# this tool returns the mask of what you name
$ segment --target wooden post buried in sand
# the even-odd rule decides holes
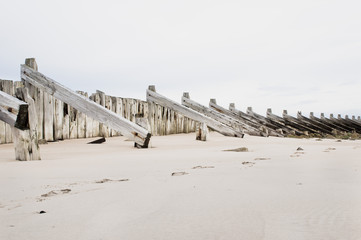
[[[220,133],[226,136],[238,137],[243,138],[243,133],[235,130],[215,120],[195,111],[173,101],[155,92],[155,86],[151,85],[147,91],[147,102],[153,102],[162,106],[168,108],[196,121],[207,124],[211,128]]]
[[[196,135],[196,140],[205,141],[207,141],[209,138],[209,133],[207,125],[204,123],[199,123],[197,124]]]
[[[2,120],[9,124],[11,128],[12,138],[14,143],[16,160],[24,161],[33,160],[40,160],[40,153],[37,139],[38,135],[37,130],[37,116],[34,101],[30,96],[27,88],[20,82],[18,81],[17,88],[13,87],[7,89],[8,92],[16,96],[17,98],[0,91],[0,120]],[[32,64],[36,64],[34,60]],[[30,66],[35,67],[35,65]],[[27,60],[27,62],[31,60]]]
[[[134,123],[99,105],[87,98],[73,91],[39,72],[32,69],[25,65],[21,65],[21,77],[23,80],[40,89],[71,106],[83,113],[119,132],[135,142],[135,146],[139,148],[147,148],[151,135],[147,130]]]

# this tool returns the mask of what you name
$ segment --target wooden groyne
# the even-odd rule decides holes
[[[26,59],[26,64],[22,66],[22,81],[0,80],[0,103],[0,113],[4,121],[0,121],[0,144],[13,142],[14,131],[13,127],[19,127],[25,130],[30,127],[25,125],[24,118],[27,107],[26,103],[17,101],[15,97],[22,100],[28,94],[32,101],[34,109],[32,118],[35,122],[33,131],[39,141],[55,141],[67,139],[98,137],[108,137],[131,134],[127,137],[135,136],[135,141],[142,146],[148,130],[152,135],[164,135],[194,132],[198,129],[197,134],[206,133],[207,127],[229,136],[243,137],[243,134],[258,136],[274,136],[279,137],[292,136],[343,137],[361,135],[361,121],[360,116],[344,117],[331,115],[327,119],[323,113],[318,119],[312,112],[308,118],[298,111],[297,117],[290,116],[285,109],[281,117],[273,114],[271,109],[267,109],[266,116],[254,112],[251,107],[247,108],[247,112],[243,112],[235,108],[231,103],[228,110],[217,104],[215,99],[211,99],[208,107],[191,100],[188,93],[184,93],[181,104],[175,102],[155,92],[155,87],[151,86],[147,91],[147,101],[136,99],[111,96],[99,90],[91,94],[81,91],[73,92],[38,72],[38,67],[34,59]],[[127,127],[112,124],[117,121],[126,123]],[[93,113],[94,111],[103,113],[99,115]],[[40,86],[34,80],[41,81]],[[24,95],[21,89],[27,89]],[[80,101],[84,106],[78,106]]]

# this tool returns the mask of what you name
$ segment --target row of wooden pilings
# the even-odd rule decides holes
[[[39,140],[48,141],[55,141],[65,139],[118,136],[122,134],[135,140],[135,147],[148,147],[149,140],[152,135],[164,135],[197,131],[197,139],[205,141],[208,134],[208,127],[226,136],[242,137],[246,134],[266,137],[270,136],[285,137],[293,136],[359,138],[361,133],[361,119],[354,116],[343,118],[339,115],[336,119],[332,114],[327,119],[322,113],[320,118],[315,117],[312,113],[307,117],[298,112],[297,117],[290,116],[285,109],[282,117],[275,115],[268,109],[266,117],[253,112],[252,108],[248,108],[246,113],[236,109],[234,104],[230,103],[229,110],[217,105],[216,99],[211,99],[208,106],[204,106],[190,99],[189,93],[184,93],[180,104],[163,96],[155,91],[155,86],[149,86],[146,95],[147,101],[109,96],[99,90],[88,97],[87,93],[80,91],[76,93],[50,78],[38,72],[38,68],[35,59],[26,59],[26,64],[21,66],[21,73],[22,81],[0,80],[1,101],[17,102],[16,97],[28,103],[30,108],[29,117],[30,132],[20,132],[5,123],[0,121],[0,143],[9,143],[13,141],[13,136],[20,140],[23,133],[21,144],[26,143],[25,135],[29,135],[36,146]],[[1,117],[11,124],[16,120],[13,116],[14,108],[9,106],[0,108]]]
[[[38,126],[37,131],[39,140],[52,141],[67,139],[120,136],[119,133],[96,121],[43,91],[34,87],[29,87],[29,95],[34,99],[37,111]],[[97,91],[89,96],[89,98],[100,105],[133,122],[138,118],[149,118],[151,135],[164,135],[194,132],[196,127],[196,122],[178,113],[160,105],[137,99],[125,98],[110,96],[101,91]],[[17,88],[23,87],[23,83],[20,81],[0,80],[0,90],[14,96]],[[0,144],[13,142],[13,137],[12,128],[4,122],[0,121]],[[88,97],[87,92],[78,91],[78,93]]]

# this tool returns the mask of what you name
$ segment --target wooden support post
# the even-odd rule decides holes
[[[100,136],[105,138],[109,137],[108,130],[107,126],[104,123],[100,122],[99,125],[99,130]],[[103,107],[105,108],[105,93],[99,90],[96,90],[96,93],[99,94],[99,98],[100,100],[99,104]]]
[[[325,135],[323,134],[333,135],[334,133],[332,128],[328,126],[313,119],[303,116],[301,112],[299,111],[297,114],[297,119],[301,122],[306,126],[310,127],[320,132],[320,134]],[[312,114],[313,116],[313,113]]]
[[[135,141],[135,146],[138,147],[147,148],[151,135],[147,130],[121,117],[107,109],[98,105],[89,99],[63,86],[54,80],[22,64],[21,69],[21,76],[23,80],[43,90],[52,95],[56,98],[72,106],[82,112],[88,115],[94,119],[107,125],[111,128],[121,132],[122,134],[130,139]]]
[[[270,129],[260,122],[255,118],[241,111],[234,109],[231,111],[225,108],[224,108],[217,104],[216,99],[210,99],[209,106],[211,109],[215,110],[220,113],[237,120],[242,126],[244,130],[244,132],[250,135],[267,137],[270,135],[270,131],[278,136],[283,136],[278,133],[271,129]]]
[[[206,116],[215,120],[233,129],[242,133],[244,132],[248,134],[250,134],[249,127],[233,117],[219,112],[215,110],[202,105],[190,99],[189,94],[190,93],[183,93],[182,101],[182,105],[183,105]],[[255,131],[257,136],[259,136],[259,130],[258,132],[256,128],[252,130]]]
[[[24,161],[33,160],[41,160],[39,147],[38,142],[38,131],[37,133],[38,126],[37,115],[35,103],[29,94],[27,88],[17,88],[17,96],[22,99],[28,103],[28,119],[29,123],[28,124],[30,128],[29,130],[24,130],[22,131],[13,127],[13,136],[15,148],[15,154],[16,160]]]
[[[11,96],[14,96],[14,88],[13,81],[9,80],[1,80],[0,85],[0,91],[2,91],[6,93]],[[12,128],[9,124],[5,123],[4,122],[5,126],[5,131],[3,132],[4,136],[5,143],[9,143],[13,142],[12,135]]]
[[[15,128],[12,129],[15,149],[15,156],[16,160],[26,161],[31,160],[41,160],[39,147],[38,142],[38,117],[37,113],[34,99],[30,96],[28,87],[25,83],[25,87],[19,88],[16,89],[16,93],[17,97],[23,100],[27,103],[28,107],[28,111],[26,121],[27,119],[27,125],[29,126],[29,130],[25,130],[21,131]],[[33,68],[37,69],[37,65],[34,59],[28,59],[24,62]],[[30,89],[35,90],[36,89]]]
[[[147,101],[156,103],[171,110],[181,113],[184,116],[199,122],[203,122],[216,131],[222,134],[227,136],[238,137],[243,137],[243,133],[237,131],[215,120],[197,112],[173,101],[155,92],[155,86],[149,86],[147,93]]]
[[[283,110],[283,117],[286,123],[291,126],[299,130],[299,131],[303,131],[305,135],[309,135],[307,134],[311,133],[319,134],[321,132],[311,127],[307,126],[302,122],[296,118],[293,117],[289,115],[288,114],[287,110]]]
[[[284,129],[287,129],[287,134],[298,135],[302,135],[305,133],[298,129],[291,126],[287,123],[286,123],[284,119],[272,113],[272,109],[270,108],[268,108],[266,114],[267,114],[267,118],[276,123],[280,125],[284,126]]]
[[[11,126],[22,130],[29,129],[28,122],[28,104],[2,91],[0,91],[0,120],[1,120],[7,123]]]
[[[204,123],[199,123],[197,124],[196,135],[196,140],[203,141],[207,141],[209,137],[209,133],[207,125]]]
[[[63,140],[63,124],[64,116],[63,109],[64,111],[63,102],[57,99],[54,99],[54,140]]]

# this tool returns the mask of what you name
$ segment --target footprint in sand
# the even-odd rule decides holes
[[[336,150],[336,148],[327,148],[327,149],[322,152],[328,152]]]
[[[196,166],[191,169],[199,169],[212,168],[216,168],[213,166]]]
[[[66,194],[72,191],[70,190],[72,189],[62,189],[60,190],[53,190],[45,194],[42,194],[41,197],[50,197],[60,194]]]
[[[170,175],[173,176],[180,176],[189,174],[190,173],[182,172],[174,172]]]
[[[244,165],[250,167],[251,167],[256,163],[252,162],[245,161],[241,163]]]
[[[260,157],[262,158],[255,158],[254,160],[258,161],[259,160],[270,160],[272,158],[266,158]]]
[[[100,180],[96,181],[95,182],[95,183],[100,184],[108,182],[118,182],[129,181],[129,179],[124,179],[114,180],[105,178],[105,179]]]

